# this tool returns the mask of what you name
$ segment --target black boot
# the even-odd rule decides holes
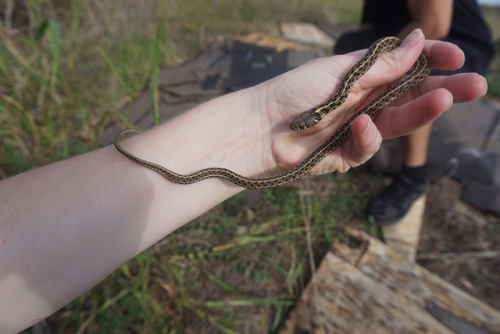
[[[415,168],[403,167],[402,172],[394,176],[391,184],[386,188],[381,191],[381,193],[370,202],[367,208],[367,214],[372,217],[377,225],[384,226],[395,224],[408,212],[411,206],[421,195],[425,193],[427,178],[427,165]]]

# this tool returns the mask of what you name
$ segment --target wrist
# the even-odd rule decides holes
[[[268,158],[270,149],[264,144],[269,142],[270,125],[268,121],[263,120],[259,107],[258,90],[255,87],[223,96],[212,100],[198,106],[174,119],[131,140],[123,143],[125,150],[145,160],[162,166],[176,173],[187,175],[206,168],[219,167],[229,169],[243,176],[252,177],[269,176],[273,166],[272,159]]]
[[[224,167],[246,177],[263,177],[272,175],[275,166],[270,149],[270,139],[271,125],[267,115],[268,106],[264,104],[267,100],[261,95],[262,90],[260,85],[226,95],[208,102],[201,106],[201,113],[210,116],[199,120],[201,124],[210,124],[210,128],[204,135],[207,139],[207,149],[209,153],[201,163],[201,168],[214,167]]]

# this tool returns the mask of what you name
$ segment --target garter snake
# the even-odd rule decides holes
[[[420,84],[428,75],[430,71],[429,59],[422,53],[414,64],[412,71],[408,73],[387,91],[378,97],[368,105],[356,113],[347,121],[324,143],[320,146],[304,160],[294,168],[275,176],[260,178],[248,178],[227,169],[217,167],[204,169],[189,175],[178,174],[152,162],[146,161],[124,150],[119,144],[119,140],[123,134],[130,132],[141,132],[132,128],[123,130],[115,137],[114,144],[116,149],[124,156],[133,162],[157,172],[172,182],[183,184],[191,184],[209,178],[215,177],[225,179],[239,186],[247,188],[268,188],[282,185],[298,179],[309,171],[347,139],[351,133],[351,124],[356,117],[362,114],[373,116],[380,110],[386,107],[400,96]],[[320,121],[324,116],[344,103],[347,98],[354,83],[365,73],[370,69],[379,57],[381,53],[391,51],[400,45],[401,41],[395,37],[385,37],[372,44],[364,55],[347,73],[340,84],[336,94],[327,102],[298,116],[289,126],[294,130],[303,130],[312,126]]]

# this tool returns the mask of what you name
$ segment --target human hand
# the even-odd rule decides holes
[[[462,65],[464,58],[462,51],[453,44],[436,41],[425,41],[421,30],[416,30],[396,49],[382,55],[372,68],[355,83],[347,100],[341,107],[327,115],[323,121],[305,131],[292,131],[289,127],[290,122],[299,114],[323,103],[332,97],[346,72],[360,59],[365,51],[360,51],[341,56],[329,57],[315,60],[259,86],[259,101],[261,117],[270,126],[269,137],[261,140],[269,146],[269,154],[275,165],[276,172],[287,170],[299,163],[326,140],[348,119],[359,109],[390,88],[391,84],[409,70],[422,50],[429,56],[433,68],[445,70],[454,70]],[[407,93],[372,119],[365,115],[359,116],[352,124],[352,136],[312,170],[312,174],[321,174],[333,171],[344,172],[367,161],[379,148],[382,139],[405,135],[431,122],[449,108],[453,102],[464,102],[474,100],[483,96],[486,90],[486,81],[480,75],[471,73],[428,78],[418,87]]]

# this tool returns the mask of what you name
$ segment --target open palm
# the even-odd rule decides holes
[[[433,41],[424,41],[423,35],[417,32],[409,36],[401,46],[390,52],[384,53],[371,69],[355,83],[347,100],[343,105],[329,114],[317,125],[304,131],[291,131],[289,125],[296,116],[329,100],[334,94],[345,73],[360,59],[364,51],[360,51],[341,56],[317,59],[261,85],[265,102],[261,117],[267,118],[270,125],[270,152],[279,172],[288,169],[298,164],[316,148],[324,142],[348,119],[358,110],[390,87],[392,83],[407,72],[412,66],[422,50],[428,55],[434,68],[453,70],[459,68],[463,62],[463,54],[459,48],[449,43]],[[378,149],[383,138],[389,138],[404,135],[416,130],[436,118],[449,108],[453,102],[466,102],[484,94],[486,87],[485,81],[480,75],[472,74],[459,74],[447,77],[428,77],[422,85],[402,96],[388,108],[371,119],[366,115],[358,117],[352,124],[353,135],[314,169],[313,174],[320,174],[336,170],[343,172],[368,160]]]

